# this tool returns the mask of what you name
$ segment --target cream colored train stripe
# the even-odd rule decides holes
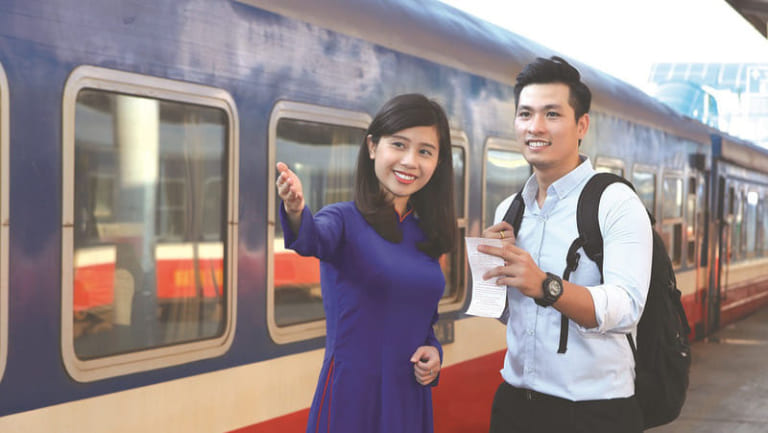
[[[258,423],[306,408],[310,405],[323,357],[323,350],[316,350],[266,361],[106,395],[62,404],[0,418],[0,431],[34,433],[104,433],[162,432],[167,433],[200,433],[223,432]],[[455,342],[444,347],[445,367],[505,349],[504,326],[495,320],[484,318],[467,318],[455,322]]]

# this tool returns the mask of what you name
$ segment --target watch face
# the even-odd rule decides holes
[[[560,291],[560,284],[555,280],[550,280],[547,286],[548,290],[548,291],[551,296],[556,296]]]

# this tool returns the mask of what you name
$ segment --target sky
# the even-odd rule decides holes
[[[457,8],[538,42],[569,57],[590,65],[647,91],[647,81],[652,63],[669,62],[768,63],[768,42],[742,17],[723,0],[549,0],[545,1],[497,0],[440,0]]]

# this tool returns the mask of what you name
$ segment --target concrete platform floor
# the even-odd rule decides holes
[[[647,430],[648,433],[768,433],[768,308],[764,308],[744,319],[717,332],[705,341],[695,342],[692,347],[693,359],[688,396],[680,417],[670,424]]]

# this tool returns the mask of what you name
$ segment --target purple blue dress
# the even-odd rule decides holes
[[[289,229],[284,230],[285,246],[303,255],[321,259],[321,286],[327,326],[326,349],[322,368],[310,412],[307,433],[433,433],[431,387],[419,385],[414,376],[414,368],[410,358],[419,346],[430,345],[437,347],[442,360],[442,349],[431,328],[438,319],[437,307],[446,283],[439,262],[419,250],[416,245],[425,238],[414,214],[406,214],[399,223],[403,236],[402,242],[395,244],[384,239],[368,224],[352,201],[328,205],[313,216],[308,208],[304,209],[298,236]],[[290,227],[283,206],[280,206],[283,227]]]

